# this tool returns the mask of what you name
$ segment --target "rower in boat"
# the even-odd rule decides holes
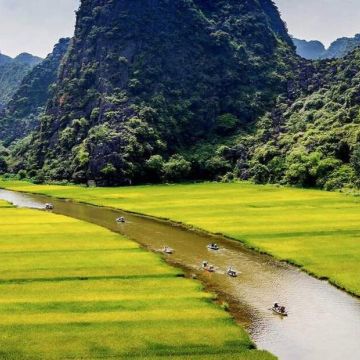
[[[285,306],[281,306],[277,303],[275,303],[272,308],[271,310],[275,313],[282,316],[288,316],[288,314],[286,310]]]
[[[236,271],[231,268],[233,267],[229,267],[228,272],[227,270],[227,274],[231,277],[237,277],[238,275]]]
[[[219,246],[215,243],[212,243],[208,245],[208,249],[212,250],[217,251],[219,250]]]
[[[215,271],[215,267],[212,265],[208,265],[208,266],[205,270],[211,273],[214,273]]]
[[[167,246],[165,246],[163,250],[164,253],[167,254],[173,254],[174,250],[171,248]]]
[[[45,205],[45,209],[48,210],[53,210],[54,208],[53,204],[49,203],[46,203]]]
[[[124,217],[118,217],[116,220],[117,223],[125,223],[126,222]]]
[[[203,261],[202,266],[203,269],[208,272],[215,272],[215,267],[213,265],[209,265],[207,261]]]

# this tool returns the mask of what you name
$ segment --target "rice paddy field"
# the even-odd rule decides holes
[[[117,208],[176,221],[214,233],[220,233],[243,242],[249,246],[271,254],[278,258],[296,264],[308,272],[320,278],[328,279],[334,284],[360,297],[360,197],[322,191],[254,185],[246,182],[227,184],[211,183],[180,185],[167,185],[114,188],[87,188],[75,186],[37,185],[16,181],[0,181],[0,187],[14,190],[38,193],[104,206]]]
[[[269,360],[275,358],[266,352],[255,350],[245,331],[232,320],[229,315],[214,303],[211,295],[202,291],[199,283],[179,276],[179,271],[165,264],[159,256],[141,249],[137,244],[98,226],[43,211],[15,208],[0,200],[0,359],[8,360],[99,359],[230,359]]]

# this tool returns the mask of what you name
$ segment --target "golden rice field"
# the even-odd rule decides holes
[[[280,259],[289,261],[302,267],[307,271],[321,278],[328,278],[331,282],[353,294],[360,295],[360,197],[320,191],[255,185],[243,182],[230,184],[208,183],[199,184],[144,186],[117,188],[86,188],[74,186],[34,185],[25,182],[1,181],[0,187],[50,195],[105,206],[113,207],[178,221],[210,232],[224,234],[275,256]]]
[[[269,360],[274,358],[270,354],[255,350],[243,329],[235,323],[226,312],[214,304],[210,295],[202,291],[199,283],[178,276],[179,271],[165,264],[160,257],[141,249],[137,244],[100,227],[70,218],[40,211],[14,208],[0,201],[0,359],[9,360],[108,359],[227,359]]]

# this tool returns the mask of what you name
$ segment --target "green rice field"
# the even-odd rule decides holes
[[[36,210],[18,209],[0,201],[0,359],[9,360],[108,359],[228,359],[271,360],[273,356],[265,352],[255,350],[246,332],[232,320],[229,315],[214,303],[211,295],[202,291],[199,283],[179,276],[179,271],[165,264],[159,256],[141,249],[137,244],[103,228],[70,218]]]
[[[211,183],[180,185],[168,185],[115,188],[87,188],[75,186],[35,185],[24,182],[10,181],[0,181],[0,187],[16,190],[44,194],[104,206],[112,207],[173,220],[214,233],[220,233],[243,242],[250,246],[271,254],[278,258],[296,264],[315,276],[328,279],[334,284],[360,297],[360,197],[313,190],[254,185],[246,182],[227,184]]]

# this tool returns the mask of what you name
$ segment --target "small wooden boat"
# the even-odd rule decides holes
[[[209,250],[217,251],[219,250],[219,246],[217,244],[213,243],[211,244],[210,244],[207,246]]]
[[[209,265],[205,268],[204,268],[207,272],[214,273],[215,271],[215,267],[213,265]]]
[[[231,277],[235,277],[234,278],[238,276],[237,272],[230,267],[227,272],[227,275]]]
[[[116,220],[117,223],[125,223],[126,221],[124,217],[118,217]]]
[[[46,203],[45,205],[45,209],[48,210],[53,210],[54,208],[53,204],[49,203]]]
[[[204,270],[211,273],[215,272],[215,267],[213,265],[209,265],[207,261],[204,261],[202,264],[202,266],[203,270]]]
[[[166,245],[163,249],[163,252],[166,254],[173,254],[174,250],[171,248],[167,246]]]
[[[288,314],[285,308],[286,307],[280,306],[276,307],[272,307],[271,309],[275,314],[286,317],[287,315],[288,317]]]

